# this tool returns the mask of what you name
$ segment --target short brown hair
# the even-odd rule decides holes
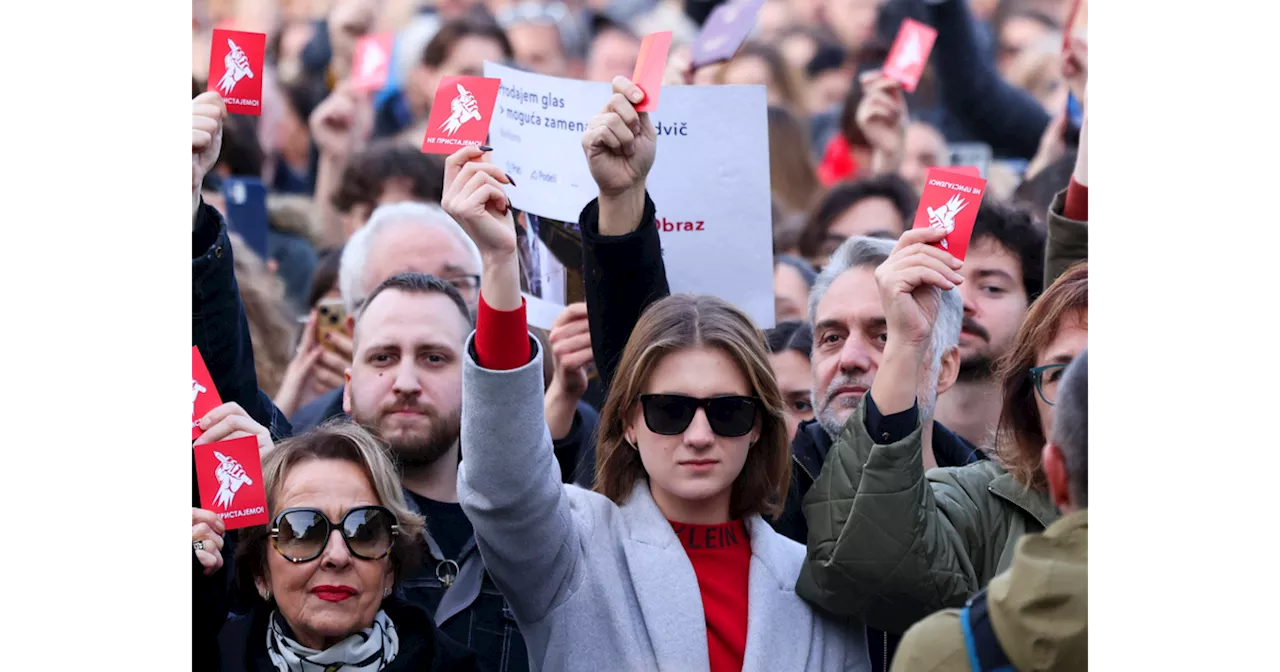
[[[1002,408],[997,431],[996,451],[1001,463],[1024,486],[1043,491],[1048,488],[1042,468],[1041,454],[1047,439],[1043,434],[1039,412],[1035,399],[1036,391],[1029,370],[1036,365],[1037,355],[1050,345],[1063,327],[1078,319],[1087,330],[1088,318],[1088,271],[1087,260],[1073,265],[1048,288],[1030,307],[1016,335],[1013,345],[996,366],[1002,383]]]
[[[600,418],[595,490],[620,505],[627,500],[637,480],[648,477],[638,452],[625,442],[625,425],[653,371],[664,357],[676,351],[699,346],[717,348],[734,360],[762,405],[760,438],[750,449],[742,470],[732,485],[730,516],[736,519],[754,514],[777,516],[782,510],[790,480],[791,454],[783,413],[783,401],[770,366],[763,336],[745,313],[718,297],[675,294],[654,303],[642,314],[624,348]]]
[[[323,459],[347,461],[360,467],[377,496],[378,503],[392,512],[399,527],[399,532],[388,556],[394,579],[397,583],[408,569],[418,564],[425,519],[408,508],[395,465],[375,438],[366,430],[349,420],[341,419],[328,422],[314,429],[281,442],[264,458],[262,466],[268,513],[272,520],[279,512],[279,490],[291,469],[302,462]],[[256,599],[255,580],[266,576],[267,556],[269,549],[271,524],[245,528],[241,533],[236,559],[240,590]]]

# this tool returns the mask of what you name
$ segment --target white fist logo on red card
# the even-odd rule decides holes
[[[936,30],[929,26],[907,18],[903,22],[885,63],[883,72],[886,77],[898,82],[909,92],[914,92],[928,62],[930,53],[937,36]]]
[[[501,81],[497,79],[480,77],[444,77],[436,92],[422,148],[422,152],[451,154],[462,146],[482,146],[486,140]]]
[[[357,91],[368,92],[380,90],[385,84],[389,75],[394,38],[394,33],[386,33],[362,38],[356,45],[353,66],[353,76],[352,85]]]
[[[269,523],[260,455],[256,437],[249,436],[194,447],[198,489],[201,500],[201,508],[212,511],[221,517],[229,530]]]
[[[214,29],[212,37],[208,91],[217,91],[224,99],[229,113],[261,116],[262,92],[262,77],[265,61],[266,35],[259,33]]]
[[[199,420],[222,403],[205,363],[197,347],[193,346],[192,399],[193,408],[192,417],[192,441],[202,436],[203,431],[197,424]]]
[[[938,168],[930,168],[927,174],[925,187],[922,193],[912,228],[932,227],[945,232],[947,236],[936,245],[961,261],[965,258],[981,201],[985,190],[986,181],[979,177]]]

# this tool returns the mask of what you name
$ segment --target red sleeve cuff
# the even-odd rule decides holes
[[[1088,222],[1088,188],[1078,183],[1072,178],[1068,187],[1063,212],[1063,218],[1074,221]]]
[[[525,301],[523,297],[519,308],[509,311],[499,311],[489,306],[481,293],[478,310],[476,326],[476,335],[474,340],[477,362],[482,367],[492,370],[511,370],[519,368],[529,362],[532,355],[527,325]]]

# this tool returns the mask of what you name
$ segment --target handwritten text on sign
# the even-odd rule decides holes
[[[655,203],[669,283],[673,292],[695,292],[719,296],[745,310],[761,328],[773,327],[772,244],[766,100],[764,86],[674,86],[664,88],[661,109],[649,116],[658,136],[657,157],[646,184]],[[601,110],[612,93],[610,84],[555,78],[524,72],[485,62],[485,77],[502,79],[490,133],[494,163],[513,176],[518,186],[504,186],[515,208],[553,219],[576,222],[583,207],[599,194],[580,144],[588,122]]]

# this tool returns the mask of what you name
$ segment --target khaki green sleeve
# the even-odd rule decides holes
[[[894,656],[889,672],[969,672],[971,668],[961,627],[959,612],[955,610],[945,610],[931,615],[910,628],[901,641]]]
[[[877,446],[865,429],[865,406],[860,406],[832,447],[822,471],[805,499],[804,510],[809,529],[807,557],[795,590],[806,600],[837,617],[855,617],[878,629],[899,633],[940,608],[959,606],[981,586],[970,556],[971,550],[981,554],[988,541],[984,537],[990,497],[984,490],[992,475],[984,465],[932,470],[926,479],[921,459],[921,428],[901,441]]]
[[[1062,215],[1066,200],[1065,188],[1055,196],[1048,213],[1048,226],[1046,250],[1044,287],[1047,288],[1074,263],[1088,258],[1088,222],[1069,220]]]

